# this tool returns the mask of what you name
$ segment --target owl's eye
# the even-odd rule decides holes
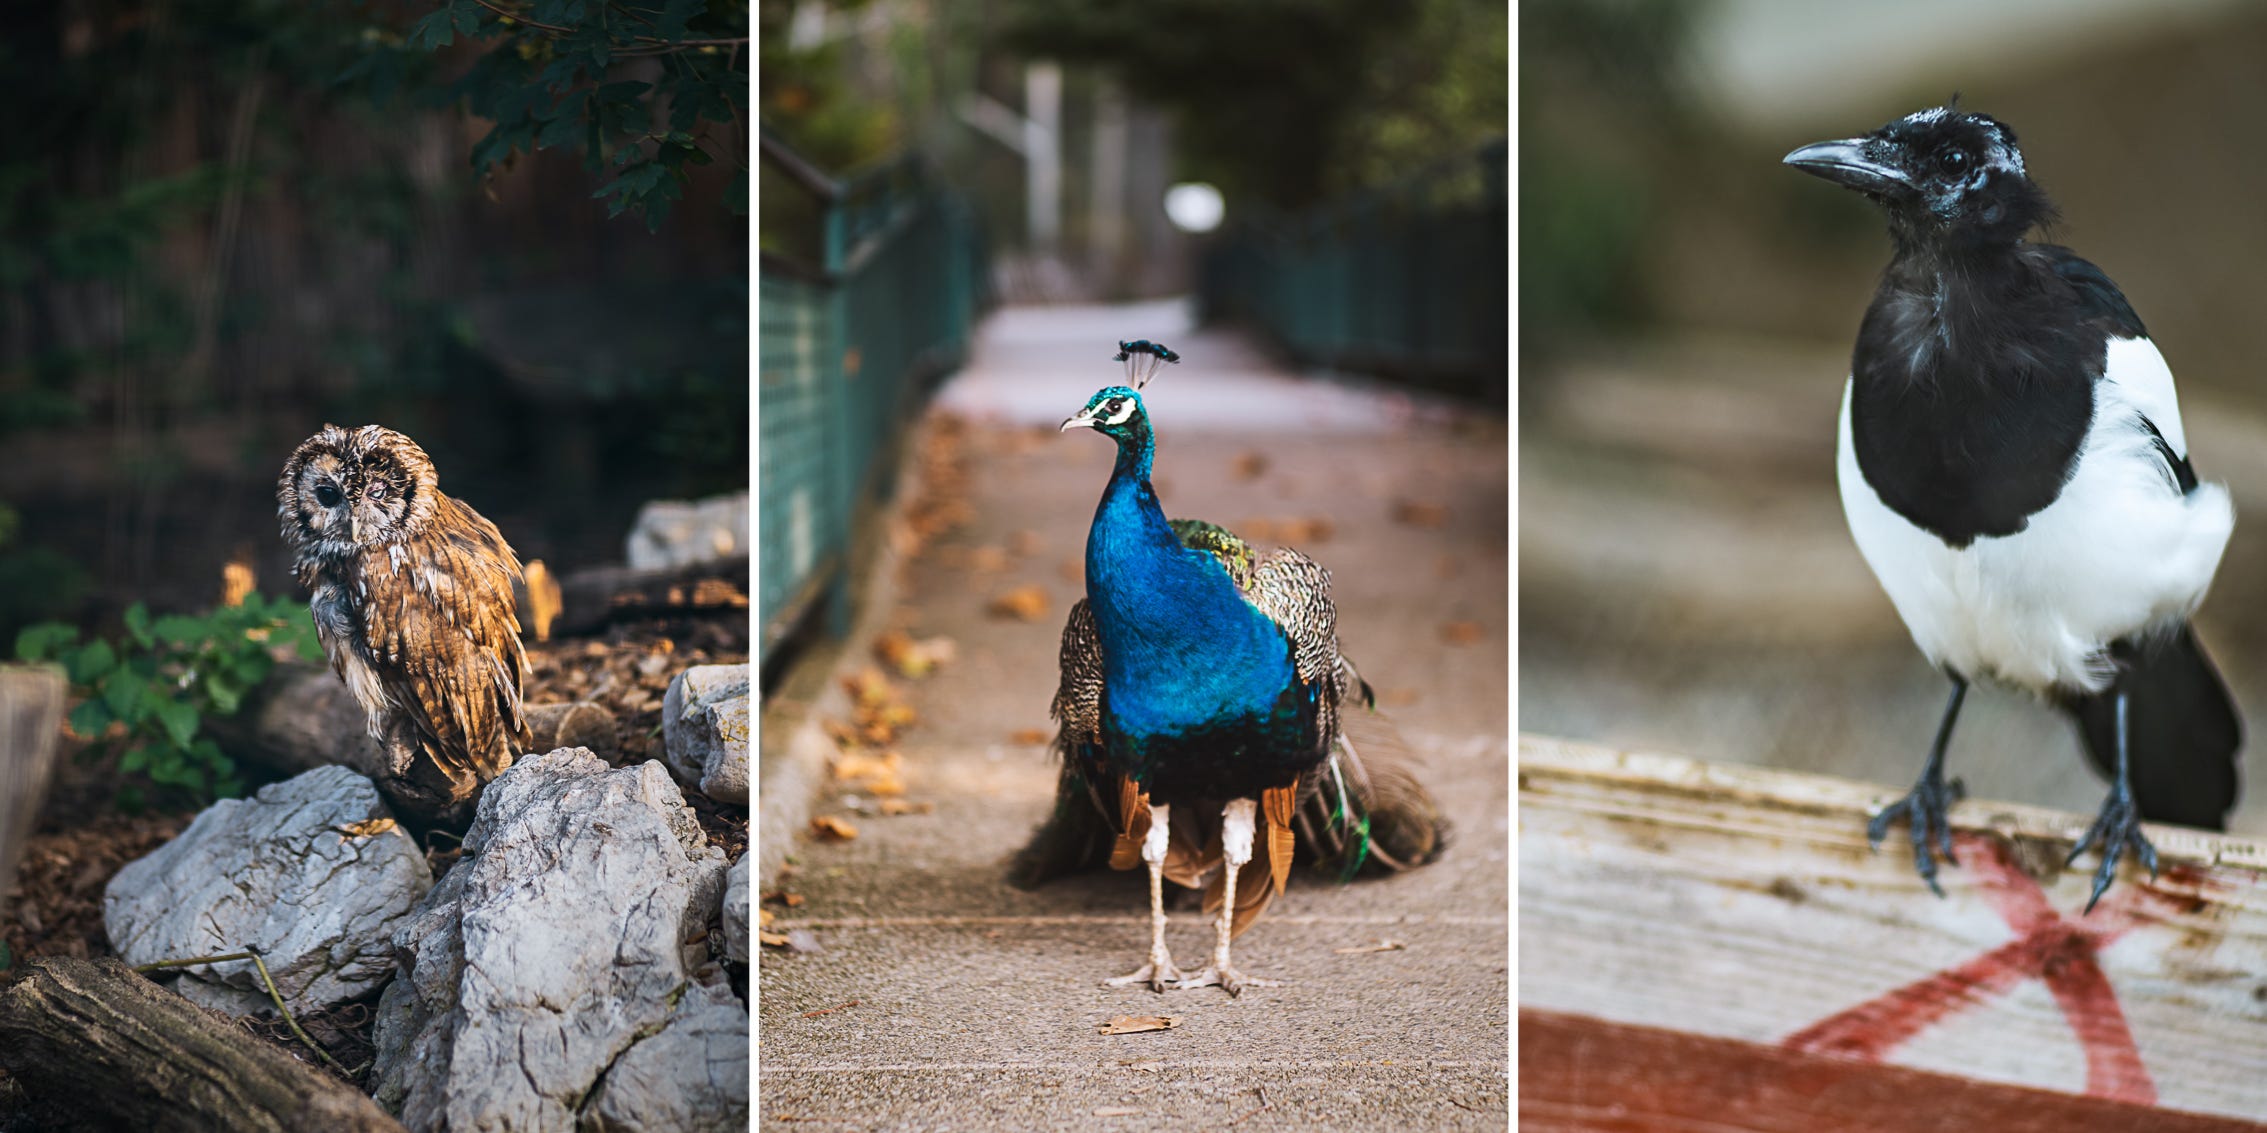
[[[337,488],[328,484],[324,484],[317,487],[315,494],[318,503],[325,507],[335,507],[341,502],[342,496]]]
[[[389,487],[385,481],[378,481],[371,484],[366,490],[366,496],[373,500],[382,500],[388,495]]]

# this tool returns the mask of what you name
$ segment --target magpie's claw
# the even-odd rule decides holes
[[[2114,880],[2118,863],[2130,849],[2155,879],[2158,873],[2157,853],[2142,831],[2140,812],[2127,791],[2113,790],[2095,820],[2073,848],[2065,863],[2066,867],[2075,863],[2089,848],[2100,846],[2102,858],[2096,870],[2085,912],[2090,913]]]
[[[1953,833],[1948,817],[1949,807],[1964,797],[1965,789],[1961,780],[1946,781],[1931,775],[1924,775],[1911,792],[1901,799],[1884,807],[1869,821],[1867,831],[1870,845],[1877,850],[1891,826],[1901,817],[1907,822],[1916,872],[1935,895],[1943,897],[1944,893],[1937,879],[1937,855],[1950,865],[1958,865],[1953,846]],[[1931,853],[1931,840],[1935,843],[1936,853]]]

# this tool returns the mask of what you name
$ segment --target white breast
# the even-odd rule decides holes
[[[2003,537],[1982,537],[1958,551],[1890,510],[1861,475],[1852,443],[1850,388],[1846,385],[1840,420],[1838,476],[1845,513],[1856,542],[1925,656],[1968,677],[1992,677],[2041,693],[2053,688],[2099,692],[2113,675],[2104,650],[2113,640],[2185,620],[2205,595],[2233,527],[2233,509],[2224,486],[2208,483],[2183,497],[2169,484],[2164,465],[2140,419],[2145,414],[2177,453],[2187,453],[2170,374],[2154,344],[2140,338],[2110,340],[2106,378],[2096,386],[2095,413],[2073,474],[2054,503],[2032,516],[2025,530]]]

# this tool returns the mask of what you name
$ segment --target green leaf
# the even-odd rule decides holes
[[[178,615],[167,615],[156,620],[152,628],[156,637],[175,645],[188,645],[203,640],[209,632],[208,620]]]
[[[240,706],[243,693],[236,685],[223,676],[215,675],[204,681],[204,690],[210,698],[217,713],[224,716],[233,716]]]
[[[144,649],[152,648],[155,643],[150,627],[150,618],[146,606],[138,601],[128,607],[123,616],[124,623],[135,643]]]
[[[15,645],[17,659],[27,662],[51,659],[62,646],[76,642],[80,631],[74,626],[58,622],[48,622],[28,626],[19,632]]]
[[[105,703],[100,698],[88,698],[73,709],[68,716],[71,729],[78,735],[89,738],[99,737],[112,721],[112,717]]]
[[[114,716],[120,720],[131,721],[138,719],[151,695],[149,679],[128,667],[120,667],[109,674],[102,680],[101,693],[102,699]]]
[[[69,657],[66,662],[68,675],[74,684],[91,687],[98,680],[116,667],[117,657],[114,648],[105,640],[97,639]]]
[[[412,25],[407,37],[410,47],[430,51],[446,47],[454,43],[455,31],[452,25],[452,14],[450,9],[444,7],[425,16]]]
[[[138,745],[125,752],[120,761],[120,772],[132,774],[144,771],[148,767],[151,756],[151,749],[146,745]]]
[[[177,747],[186,748],[191,742],[198,728],[198,714],[192,705],[178,701],[159,701],[155,708],[155,713],[167,736]]]

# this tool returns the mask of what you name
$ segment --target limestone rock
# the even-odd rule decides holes
[[[749,962],[749,924],[751,913],[748,857],[744,855],[730,867],[722,909],[722,929],[725,939],[725,957],[731,961],[744,964]]]
[[[628,1085],[660,1074],[647,1063],[679,1047],[713,1050],[709,1034],[723,1025],[703,1007],[708,996],[692,974],[706,944],[691,945],[717,917],[725,872],[724,851],[708,845],[676,785],[657,761],[615,770],[586,749],[568,748],[522,760],[486,786],[459,860],[393,936],[403,973],[380,1000],[372,1093],[414,1132],[671,1128],[660,1101]],[[681,1027],[689,1028],[652,1053],[630,1055]],[[610,1085],[626,1060],[632,1071],[619,1090]],[[607,1082],[606,1101],[592,1091]]]
[[[252,799],[226,800],[207,808],[179,837],[117,872],[104,891],[105,929],[117,953],[131,965],[259,949],[286,1002],[295,1011],[321,1009],[373,990],[395,974],[393,934],[434,883],[421,850],[398,824],[370,831],[370,821],[391,817],[372,781],[347,767],[329,765],[263,788]],[[176,988],[190,1000],[239,1015],[271,1006],[251,961],[238,960],[185,968]]]
[[[695,784],[712,799],[743,806],[749,803],[750,673],[748,664],[693,666],[675,676],[666,690],[662,707],[664,750],[669,767],[684,781]]]
[[[750,1127],[749,1089],[750,1014],[727,988],[696,985],[679,1004],[662,1030],[627,1050],[606,1074],[603,1085],[581,1114],[578,1133],[737,1133]]]
[[[638,570],[669,569],[749,555],[750,550],[749,531],[750,495],[745,491],[696,501],[651,500],[641,508],[627,541],[626,556],[629,567]]]

